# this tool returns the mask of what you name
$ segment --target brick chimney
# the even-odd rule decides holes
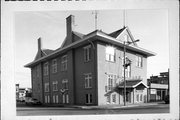
[[[75,20],[74,22],[75,17],[72,15],[71,15],[67,17],[66,20],[66,36],[69,44],[73,42],[72,33],[74,29],[75,25]]]
[[[39,37],[38,40],[38,56],[41,57],[42,57],[42,48],[41,37]]]
[[[41,51],[41,37],[39,37],[38,40],[38,51]]]

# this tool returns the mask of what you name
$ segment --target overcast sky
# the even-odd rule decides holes
[[[95,18],[91,11],[54,11],[50,12],[15,12],[15,45],[14,49],[15,59],[15,83],[19,83],[21,87],[31,87],[31,74],[29,68],[24,68],[24,65],[34,60],[35,56],[37,52],[37,40],[40,36],[42,39],[42,47],[50,49],[56,49],[60,47],[66,35],[66,17],[71,14],[75,16],[75,25],[76,23],[75,31],[80,32],[86,34],[91,32],[95,30]],[[138,46],[156,53],[158,55],[148,58],[147,71],[147,77],[154,75],[159,75],[160,72],[168,71],[169,65],[169,51],[168,28],[168,12],[165,10],[126,10],[126,23],[135,39],[140,39],[140,42],[138,42]],[[123,10],[103,10],[98,12],[97,28],[107,33],[110,33],[123,27]]]

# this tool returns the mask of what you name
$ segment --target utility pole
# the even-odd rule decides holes
[[[91,13],[95,15],[95,31],[97,28],[97,19],[98,11],[96,10]]]
[[[136,40],[132,42],[128,41],[124,41],[123,45],[124,51],[123,49],[124,56],[123,54],[124,57],[123,62],[124,72],[124,76],[123,74],[124,78],[124,106],[126,106],[126,76],[125,71],[126,67],[130,65],[129,62],[127,65],[126,62],[126,46],[131,44],[132,43],[138,42],[141,40],[138,40],[140,39]],[[126,43],[127,43],[127,44],[126,45]]]
[[[125,64],[126,60],[125,62],[126,58],[125,60],[126,52],[126,44],[124,40],[124,57],[123,61],[124,69],[124,106],[126,106],[126,80],[125,76],[126,78],[125,74],[125,70],[126,68],[125,66],[126,62]]]

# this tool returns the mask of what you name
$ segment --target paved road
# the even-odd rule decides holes
[[[88,109],[72,108],[54,107],[50,107],[46,108],[42,107],[27,107],[17,108],[17,116],[26,116],[47,115],[88,115],[105,114],[140,114],[157,113],[169,113],[169,105],[165,104],[157,104],[159,105],[143,106],[129,107],[125,108],[107,109]]]

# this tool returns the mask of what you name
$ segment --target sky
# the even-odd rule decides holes
[[[33,61],[37,52],[37,40],[40,36],[42,39],[42,48],[51,49],[55,50],[60,47],[66,35],[66,18],[71,14],[75,16],[75,31],[85,34],[87,34],[95,30],[95,16],[92,11],[87,11],[60,11],[30,12],[16,12],[14,22],[15,40],[14,44],[15,68],[15,83],[20,85],[20,87],[31,87],[31,72],[29,68],[23,67],[28,63]],[[125,20],[126,26],[128,26],[132,34],[135,39],[140,39],[138,46],[156,53],[158,55],[148,58],[147,69],[147,77],[154,75],[159,75],[160,72],[164,72],[168,71],[169,65],[169,51],[168,28],[168,12],[165,10],[160,9],[156,10],[126,10],[126,15]],[[123,10],[99,10],[97,16],[97,28],[107,33],[110,33],[116,30],[121,29],[124,25],[124,19]]]

